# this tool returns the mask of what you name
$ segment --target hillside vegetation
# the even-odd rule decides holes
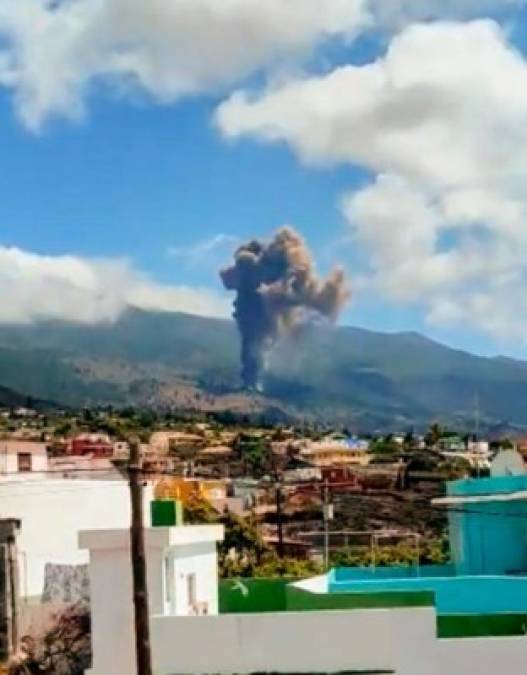
[[[238,336],[233,322],[174,313],[150,313],[131,309],[117,323],[91,326],[51,322],[28,326],[4,326],[0,328],[0,383],[30,396],[76,406],[97,404],[163,406],[203,410],[229,410],[249,414],[265,412],[279,417],[314,418],[345,424],[350,428],[364,431],[426,426],[432,419],[465,427],[473,425],[475,399],[478,395],[482,425],[511,429],[527,427],[527,363],[501,358],[484,358],[443,346],[416,333],[383,334],[351,327],[333,328],[321,325],[311,325],[273,351],[264,396],[253,396],[239,390]]]

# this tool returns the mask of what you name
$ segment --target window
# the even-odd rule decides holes
[[[187,588],[188,606],[191,608],[196,606],[196,577],[195,573],[187,574]]]
[[[176,610],[175,578],[174,559],[169,555],[165,557],[165,572],[164,576],[165,600],[166,609],[169,614],[174,614]]]
[[[18,472],[32,472],[32,455],[29,453],[17,453],[17,464]]]

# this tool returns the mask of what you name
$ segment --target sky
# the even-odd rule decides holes
[[[240,244],[253,237],[271,238],[277,227],[291,224],[306,238],[322,275],[341,264],[349,278],[354,296],[339,322],[384,331],[418,331],[453,346],[484,354],[502,353],[527,359],[527,187],[527,0],[170,0],[0,0],[0,283],[3,290],[0,323],[62,319],[88,323],[116,320],[129,305],[158,310],[178,310],[211,316],[230,316],[232,298],[222,289],[218,274]]]

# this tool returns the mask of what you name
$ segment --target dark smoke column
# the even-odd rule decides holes
[[[242,379],[246,388],[254,390],[262,390],[261,376],[265,368],[267,355],[277,338],[288,333],[298,324],[315,314],[322,316],[334,321],[350,296],[343,271],[339,268],[335,269],[326,280],[320,280],[316,274],[311,256],[302,237],[293,228],[285,227],[278,231],[271,242],[265,243],[254,240],[240,247],[234,255],[234,264],[219,273],[226,289],[236,291],[237,295],[234,304],[234,314],[241,336]]]

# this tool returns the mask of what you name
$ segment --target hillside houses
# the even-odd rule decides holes
[[[346,464],[364,466],[369,464],[371,458],[368,442],[354,438],[342,438],[328,437],[318,441],[309,441],[300,451],[300,457],[307,462],[316,466],[333,466]]]

